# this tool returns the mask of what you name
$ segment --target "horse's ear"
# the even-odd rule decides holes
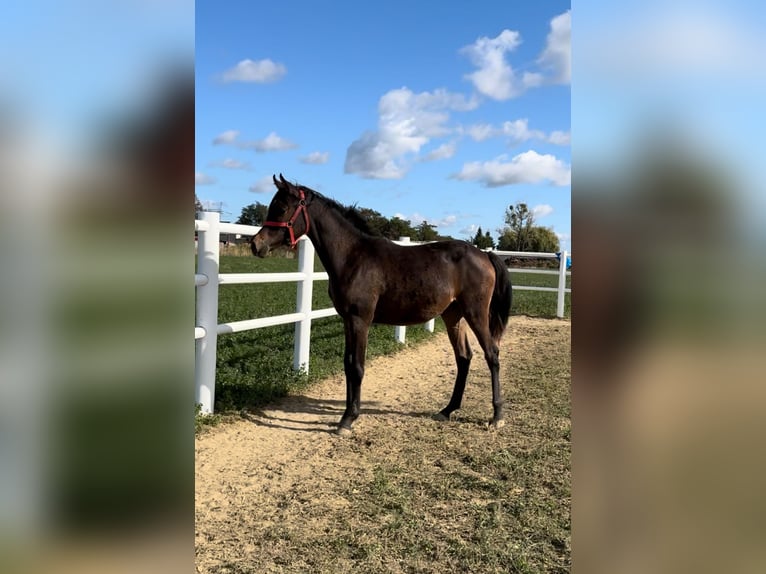
[[[280,172],[279,176],[280,180],[278,183],[275,178],[275,183],[280,190],[285,189],[287,190],[289,194],[297,198],[300,196],[300,191],[297,186],[294,185],[284,178]]]
[[[273,181],[278,190],[282,191],[284,190],[291,191],[291,186],[288,181],[285,180],[280,172],[280,177],[279,181],[273,174]]]

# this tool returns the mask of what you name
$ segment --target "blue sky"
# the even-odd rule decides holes
[[[568,2],[522,3],[499,1],[481,3],[449,2],[439,5],[395,0],[383,4],[337,1],[330,3],[285,0],[279,3],[197,1],[196,6],[196,193],[203,202],[223,202],[224,219],[236,220],[244,206],[257,201],[268,204],[274,192],[270,175],[280,173],[342,202],[372,208],[389,217],[397,214],[416,224],[423,220],[438,226],[440,232],[464,239],[479,226],[495,235],[508,205],[522,200],[536,210],[539,225],[551,226],[562,239],[562,247],[570,249],[570,18]]]

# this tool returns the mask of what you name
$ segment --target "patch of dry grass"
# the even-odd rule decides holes
[[[570,562],[570,399],[569,322],[524,319],[504,357],[504,389],[508,425],[496,432],[484,426],[492,407],[488,403],[488,377],[477,360],[462,409],[451,423],[436,423],[426,415],[451,389],[435,387],[421,399],[415,391],[405,398],[410,409],[369,404],[350,440],[315,432],[294,433],[296,442],[310,435],[306,444],[288,443],[300,451],[291,459],[270,459],[254,471],[238,471],[234,482],[222,483],[221,505],[226,505],[226,512],[198,513],[198,569],[209,573],[302,572],[332,573],[354,571],[369,573],[518,572],[569,572]],[[232,433],[219,449],[234,440]]]

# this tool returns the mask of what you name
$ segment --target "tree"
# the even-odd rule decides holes
[[[494,242],[490,236],[489,232],[483,233],[480,226],[471,242],[471,243],[480,249],[489,249],[494,247]]]
[[[423,221],[418,226],[415,231],[416,231],[414,239],[418,241],[434,241],[438,239],[439,235],[436,229],[436,226]]]
[[[485,234],[483,243],[489,248],[494,249],[495,247],[495,242],[491,236],[489,231],[486,231]]]
[[[365,219],[371,231],[376,234],[380,235],[384,235],[389,225],[388,219],[383,216],[378,212],[369,208],[357,208],[357,213],[364,219]]]
[[[560,245],[559,238],[552,229],[547,227],[535,226],[530,230],[530,239],[531,251],[544,252],[558,252],[560,249]]]
[[[195,215],[203,211],[203,206],[199,199],[195,193]]]
[[[408,237],[412,238],[416,235],[416,231],[412,226],[410,220],[404,220],[396,216],[394,216],[388,221],[385,229],[383,235],[388,238],[393,240],[397,240],[401,237]]]
[[[268,210],[268,206],[264,205],[257,201],[255,204],[251,204],[243,208],[240,216],[236,223],[244,225],[259,226],[263,224],[266,220]]]
[[[507,226],[506,228],[499,230],[500,234],[498,238],[497,249],[503,251],[515,251],[517,243],[516,237],[516,233],[509,228]]]
[[[534,226],[529,231],[526,243],[527,249],[518,249],[519,242],[517,238],[516,232],[509,228],[505,228],[499,238],[498,242],[497,249],[503,251],[519,251],[542,252],[556,252],[560,250],[560,244],[558,238],[552,229],[546,227]]]
[[[499,231],[498,250],[537,252],[557,252],[560,248],[559,239],[551,228],[535,225],[535,216],[529,209],[526,203],[521,202],[511,206],[506,210],[505,217],[506,226]]]
[[[531,234],[531,230],[534,226],[535,220],[534,215],[528,208],[526,203],[521,202],[511,206],[506,210],[505,217],[506,229],[510,229],[512,233],[509,237],[512,237],[515,244],[508,250],[523,251],[535,251],[530,248]]]

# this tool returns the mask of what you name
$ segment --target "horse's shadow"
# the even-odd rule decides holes
[[[338,422],[345,409],[345,401],[328,399],[320,399],[298,395],[294,395],[288,399],[274,405],[270,408],[252,408],[242,412],[240,416],[244,420],[260,426],[305,432],[334,433],[338,426]],[[360,416],[369,415],[393,415],[417,418],[432,418],[433,412],[410,411],[410,412],[381,407],[379,401],[373,401],[362,406]],[[312,415],[309,420],[300,415]],[[284,413],[283,417],[274,412]]]

